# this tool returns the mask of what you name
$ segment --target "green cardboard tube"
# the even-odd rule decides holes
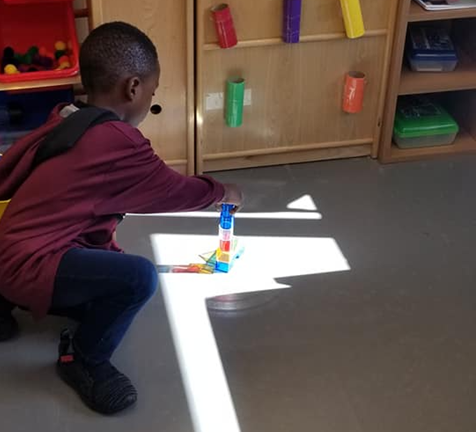
[[[243,107],[244,103],[245,81],[243,78],[234,78],[227,80],[226,86],[226,109],[225,113],[226,123],[229,127],[238,127],[242,125],[243,121]]]

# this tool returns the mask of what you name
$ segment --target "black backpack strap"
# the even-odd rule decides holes
[[[40,145],[35,155],[32,166],[32,170],[45,161],[62,154],[73,148],[86,131],[92,127],[110,121],[120,121],[119,117],[111,111],[87,105],[82,105],[83,107],[68,116],[46,136]]]

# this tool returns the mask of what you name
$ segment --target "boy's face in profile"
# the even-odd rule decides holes
[[[136,77],[129,80],[126,86],[126,93],[129,103],[124,116],[124,121],[136,127],[144,120],[150,109],[153,97],[158,87],[160,74],[158,66],[157,70],[146,77],[141,79]]]

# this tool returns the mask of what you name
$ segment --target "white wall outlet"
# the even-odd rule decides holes
[[[244,98],[244,106],[251,106],[252,104],[252,90],[250,89],[245,89]]]
[[[205,97],[205,110],[208,111],[224,109],[224,93],[208,93]],[[244,106],[252,106],[252,89],[245,89],[244,98]]]
[[[224,105],[224,93],[210,93],[205,95],[205,110],[207,111],[223,109]]]

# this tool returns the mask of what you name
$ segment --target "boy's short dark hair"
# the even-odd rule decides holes
[[[158,69],[158,56],[156,48],[148,36],[137,28],[124,22],[112,22],[101,25],[91,32],[82,45],[80,53],[80,70],[83,85],[87,93],[109,92],[121,77],[128,76],[136,76],[145,77]]]

